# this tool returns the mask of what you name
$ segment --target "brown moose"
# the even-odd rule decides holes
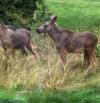
[[[10,54],[14,53],[15,48],[16,49],[19,49],[22,53],[23,54],[28,55],[26,51],[26,47],[29,51],[30,49],[30,51],[35,57],[35,53],[32,47],[32,44],[30,31],[29,31],[26,29],[19,29],[13,28],[13,25],[12,27],[8,25],[2,24],[0,24],[0,35],[1,45],[3,48],[5,52],[6,58],[6,66],[5,64],[6,67],[5,67],[7,70],[7,67],[9,56]]]
[[[84,54],[84,63],[83,61],[84,67],[88,67],[91,63],[93,66],[95,59],[96,61],[95,56],[95,49],[98,41],[96,36],[93,33],[89,32],[74,32],[66,29],[62,29],[58,26],[56,22],[57,16],[51,16],[50,21],[45,23],[36,30],[39,33],[48,33],[48,34],[53,40],[55,42],[56,48],[58,52],[59,53],[62,60],[65,65],[67,62],[67,57],[66,59],[67,53],[67,52],[69,53],[73,53],[79,50],[80,49],[82,49]]]

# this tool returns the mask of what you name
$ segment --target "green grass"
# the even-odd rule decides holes
[[[81,89],[69,90],[65,91],[67,90],[57,91],[41,90],[33,90],[33,92],[27,95],[24,94],[24,97],[23,94],[19,93],[22,91],[6,90],[0,90],[0,103],[100,103],[100,88],[97,86],[92,86],[94,87],[90,86],[92,87]]]
[[[51,10],[53,14],[58,16],[58,21],[59,25],[63,26],[61,27],[71,28],[75,30],[83,30],[81,29],[85,30],[83,29],[89,30],[97,28],[95,27],[100,27],[100,1],[98,0],[46,0],[46,4],[48,5],[50,12]]]
[[[48,91],[34,91],[32,95],[30,97],[28,101],[30,102],[28,103],[99,103],[100,101],[100,89],[99,87],[95,87],[93,88],[79,89],[71,91],[52,91],[54,92]]]
[[[86,69],[82,68],[82,62],[83,56],[77,56],[79,60],[75,59],[76,60],[72,59],[73,54],[68,55],[68,61],[71,63],[65,69],[63,66],[61,60],[58,55],[54,45],[52,41],[49,37],[44,38],[41,36],[37,35],[34,31],[34,27],[32,27],[33,42],[37,45],[39,58],[35,60],[33,56],[34,55],[29,54],[28,58],[23,56],[16,52],[15,59],[10,59],[9,62],[9,67],[7,71],[4,70],[4,54],[2,49],[0,49],[0,61],[1,59],[0,66],[0,87],[4,87],[8,89],[1,89],[0,90],[0,103],[100,103],[100,69],[99,71],[100,65],[100,58],[98,58],[98,62],[95,73],[91,72],[95,69],[90,70],[91,73],[86,73]],[[73,30],[78,31],[79,31],[87,30],[95,32],[100,38],[100,6],[100,1],[98,0],[46,0],[46,4],[48,5],[50,12],[51,10],[54,14],[58,16],[58,21],[57,19],[58,24],[62,27],[67,27]],[[98,57],[100,53],[100,46],[99,43],[97,47],[98,51]],[[16,88],[14,89],[9,89],[10,88]]]
[[[13,89],[0,89],[0,103],[27,103],[26,96],[27,95],[22,94],[21,91],[17,91]],[[24,93],[24,92],[23,91],[23,93]]]

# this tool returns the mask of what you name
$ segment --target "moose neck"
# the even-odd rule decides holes
[[[53,27],[48,31],[49,36],[56,42],[60,40],[61,39],[62,29],[58,26],[56,25],[58,24],[55,24],[51,26]]]

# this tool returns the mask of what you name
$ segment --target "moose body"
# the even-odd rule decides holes
[[[35,55],[35,52],[34,52],[32,47],[31,36],[30,32],[26,29],[15,29],[8,26],[9,25],[0,24],[0,35],[1,45],[4,49],[5,50],[6,60],[8,60],[9,55],[10,55],[12,52],[13,54],[15,49],[19,49],[22,53],[22,54],[26,54],[27,56],[27,53],[25,49],[25,48],[29,49],[32,54]],[[7,63],[6,61],[6,63],[7,66]],[[5,67],[8,68],[6,67],[8,66]]]
[[[84,66],[86,67],[90,65],[90,63],[91,63],[95,62],[92,60],[95,60],[95,49],[97,42],[98,41],[96,36],[93,33],[89,32],[73,32],[69,30],[65,29],[61,29],[56,23],[57,16],[56,18],[56,16],[52,16],[49,22],[47,22],[43,25],[38,28],[37,31],[39,33],[48,33],[48,34],[53,40],[55,42],[56,48],[58,52],[59,53],[62,60],[65,65],[67,62],[67,57],[66,59],[67,53],[67,52],[69,53],[73,53],[81,51],[79,50],[82,49],[84,54]]]

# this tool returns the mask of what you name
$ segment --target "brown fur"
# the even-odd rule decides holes
[[[22,52],[22,54],[28,55],[25,48],[28,48],[26,49],[30,50],[30,51],[35,57],[35,53],[32,47],[32,44],[30,31],[29,31],[25,29],[15,29],[10,26],[2,24],[0,24],[0,35],[1,45],[3,48],[5,52],[6,58],[6,67],[5,67],[7,70],[7,64],[9,63],[7,63],[9,59],[9,55],[12,54],[14,54],[14,52],[17,48],[18,49]]]
[[[96,36],[93,33],[89,32],[75,32],[65,29],[61,29],[56,23],[57,16],[56,18],[56,16],[52,16],[49,22],[47,22],[43,25],[38,28],[37,31],[39,33],[48,33],[48,34],[53,40],[55,42],[56,48],[58,52],[59,53],[62,60],[65,65],[67,62],[67,57],[66,59],[67,53],[67,52],[70,53],[81,52],[81,50],[83,50],[84,56],[84,67],[88,67],[90,64],[91,63],[93,64],[94,63],[93,59],[95,56],[95,49],[98,41]]]

